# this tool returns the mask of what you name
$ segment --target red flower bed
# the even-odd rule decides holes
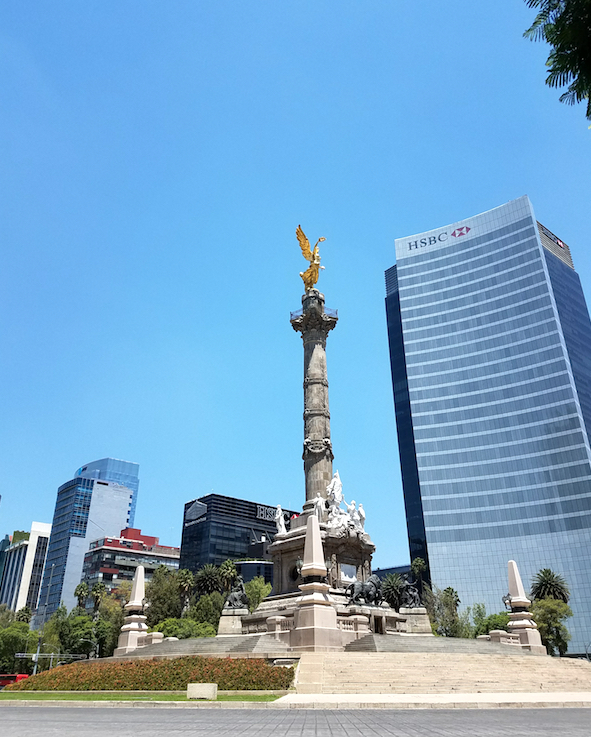
[[[183,657],[164,660],[140,660],[86,664],[71,664],[55,668],[6,687],[5,691],[45,691],[160,690],[165,691],[184,690],[188,683],[217,683],[220,690],[280,690],[290,688],[294,673],[292,668],[274,667],[261,659],[247,659]]]

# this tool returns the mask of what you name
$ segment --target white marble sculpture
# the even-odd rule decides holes
[[[326,515],[326,501],[321,495],[318,491],[314,501],[314,512],[320,522],[324,522]]]
[[[285,525],[284,514],[280,505],[277,506],[274,519],[276,524],[277,531],[277,535],[282,534],[282,535],[286,534],[286,527]]]
[[[358,507],[359,524],[361,529],[364,530],[365,524],[366,514],[363,507],[363,504],[360,503]]]
[[[331,506],[339,507],[343,501],[342,484],[338,470],[334,474],[332,479],[326,489],[327,498]]]

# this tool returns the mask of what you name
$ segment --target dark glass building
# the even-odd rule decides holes
[[[185,503],[179,568],[196,571],[207,563],[219,565],[227,559],[256,558],[260,560],[267,544],[273,541],[276,531],[274,519],[276,508],[253,502],[212,494]],[[288,510],[283,510],[286,524],[289,530],[289,519],[296,513]],[[261,567],[262,575],[268,579],[270,573]]]
[[[488,612],[500,611],[507,586],[507,560],[517,560],[526,588],[537,571],[546,566],[565,576],[572,593],[571,652],[582,652],[591,638],[591,576],[588,563],[591,550],[591,455],[589,433],[591,418],[591,325],[582,290],[567,245],[537,221],[527,196],[456,224],[396,240],[396,265],[386,272],[386,302],[397,428],[411,555],[426,558],[433,584],[457,589],[463,605],[485,602]]]

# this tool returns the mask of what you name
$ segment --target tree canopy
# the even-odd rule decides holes
[[[525,31],[524,36],[532,40],[544,40],[553,47],[547,59],[548,75],[545,83],[554,88],[568,86],[566,91],[560,97],[560,101],[570,104],[587,100],[586,118],[591,119],[591,0],[525,0],[528,7],[540,9],[531,27]]]
[[[554,572],[549,568],[543,568],[533,578],[531,590],[531,596],[534,601],[547,598],[559,600],[567,604],[570,597],[570,592],[566,581],[561,575]]]
[[[563,601],[552,598],[543,598],[532,602],[531,612],[540,632],[542,643],[546,646],[549,655],[565,655],[568,648],[568,643],[571,637],[563,621],[572,615],[572,609]]]

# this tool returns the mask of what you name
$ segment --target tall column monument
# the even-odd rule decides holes
[[[330,421],[326,356],[326,342],[329,331],[335,328],[338,318],[335,310],[325,310],[324,295],[312,287],[302,297],[302,310],[291,315],[291,326],[302,335],[304,350],[304,440],[303,454],[306,494],[306,503],[303,510],[311,509],[318,492],[326,499],[326,489],[332,478],[332,466],[333,456],[330,431]]]
[[[337,325],[337,311],[326,309],[324,296],[315,287],[321,269],[318,245],[324,238],[319,239],[313,249],[299,225],[296,232],[303,256],[311,263],[306,272],[300,273],[304,284],[301,310],[291,314],[290,322],[294,330],[302,334],[304,353],[304,434],[303,455],[305,479],[305,498],[302,515],[292,521],[288,531],[279,526],[275,539],[269,549],[274,562],[274,595],[299,594],[307,518],[313,514],[317,516],[326,560],[327,577],[330,587],[342,590],[352,581],[367,581],[371,574],[371,557],[375,548],[364,528],[365,516],[362,505],[357,506],[353,499],[348,505],[344,499],[340,479],[337,474],[333,477],[333,452],[331,440],[326,351],[327,334]],[[341,507],[346,504],[347,512]]]

